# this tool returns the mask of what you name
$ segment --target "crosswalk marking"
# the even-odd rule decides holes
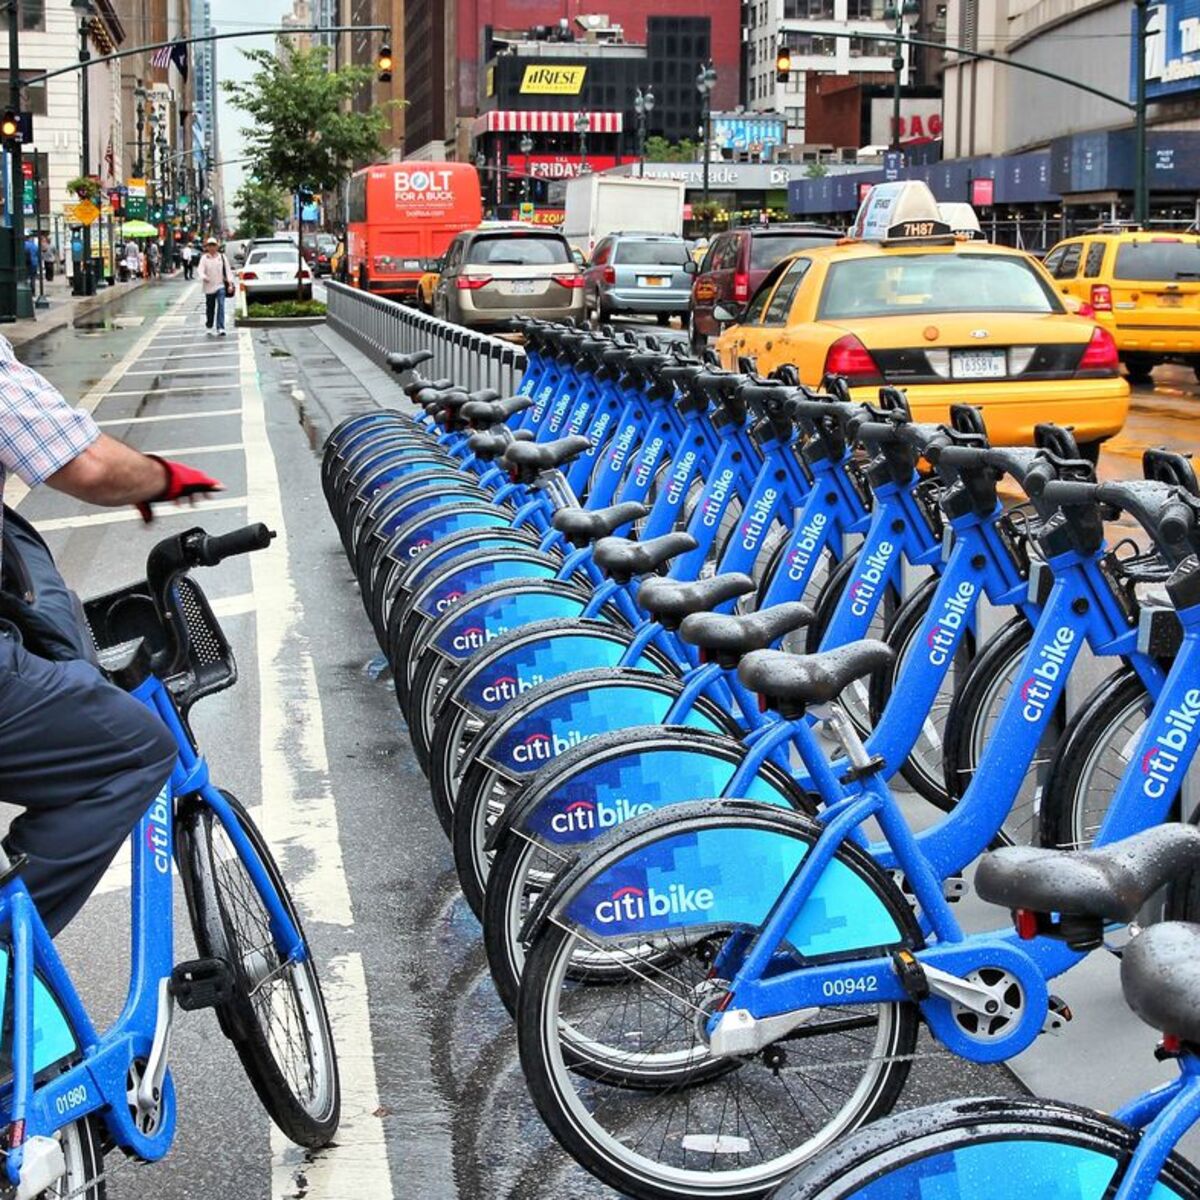
[[[239,415],[241,410],[237,408],[228,408],[224,409],[160,414],[151,416],[120,418],[98,421],[98,426],[102,428],[130,425],[226,416]],[[132,394],[144,394],[140,392]]]
[[[110,510],[90,511],[67,517],[37,520],[33,523],[41,533],[84,527],[138,521],[142,519],[138,512],[131,507]],[[178,506],[162,504],[155,507],[155,519],[182,516],[196,521],[200,510],[189,504]],[[215,499],[206,499],[202,502],[203,512],[246,507],[246,497],[220,497]]]

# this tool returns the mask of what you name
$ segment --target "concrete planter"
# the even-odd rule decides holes
[[[325,315],[317,316],[295,317],[280,317],[258,318],[239,317],[236,323],[238,328],[247,327],[301,327],[317,325],[325,323],[326,319]]]

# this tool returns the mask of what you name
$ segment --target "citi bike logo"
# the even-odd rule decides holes
[[[691,473],[692,468],[696,460],[696,455],[694,451],[687,451],[676,465],[667,483],[666,492],[667,501],[671,505],[677,504],[681,498]]]
[[[732,486],[735,477],[732,469],[726,469],[713,483],[710,488],[709,495],[705,502],[702,522],[704,526],[709,527],[715,525],[721,514],[722,508]]]
[[[758,544],[769,520],[775,504],[780,494],[774,489],[766,489],[751,507],[742,528],[743,548],[748,551],[754,550]]]
[[[1164,719],[1168,728],[1157,736],[1154,744],[1143,756],[1141,767],[1144,776],[1143,793],[1150,799],[1163,799],[1179,764],[1182,753],[1187,749],[1190,737],[1200,719],[1200,689],[1190,689],[1185,693],[1181,704],[1169,710]]]
[[[648,916],[657,917],[683,915],[708,911],[713,907],[715,900],[713,891],[708,888],[691,889],[680,883],[670,883],[664,892],[652,887],[642,889],[631,885],[620,888],[609,898],[596,903],[594,911],[597,922],[603,924],[640,920]]]
[[[609,458],[609,469],[615,472],[620,472],[623,468],[630,448],[636,435],[636,426],[630,425],[621,430],[614,442]]]
[[[538,733],[529,736],[512,749],[512,761],[522,765],[545,762],[580,744],[590,736],[571,730],[566,735]]]
[[[549,427],[551,432],[557,431],[572,401],[572,397],[569,393],[565,393],[554,407],[549,418]]]
[[[655,437],[646,447],[634,472],[634,482],[637,487],[647,487],[664,445],[662,437]]]
[[[413,559],[432,544],[432,539],[426,538],[417,541],[411,544],[408,549],[408,556]]]
[[[536,399],[532,412],[535,421],[540,421],[552,396],[553,388],[547,384],[541,391]]]
[[[451,640],[451,648],[455,650],[474,650],[482,647],[490,641],[508,631],[508,627],[501,625],[492,630],[481,627],[470,627],[465,629]]]
[[[883,540],[865,560],[865,568],[850,588],[851,610],[854,616],[865,617],[870,610],[870,603],[876,594],[895,548],[893,543]]]
[[[587,404],[583,404],[576,410],[566,432],[572,435],[579,435],[587,421],[590,412],[591,406]],[[604,414],[598,424],[597,436],[601,435],[610,418],[610,414]]]
[[[977,590],[976,585],[968,581],[961,581],[952,597],[948,598],[945,608],[927,638],[930,664],[934,666],[945,665],[957,634],[970,611],[972,602]]]
[[[453,591],[448,593],[437,601],[434,606],[436,612],[440,613],[445,611],[460,600],[465,593],[458,591]]]
[[[583,833],[610,828],[654,810],[650,803],[632,803],[621,796],[612,804],[582,800],[573,801],[561,812],[554,815],[550,822],[551,829],[556,833],[565,834]]]
[[[788,578],[794,581],[800,581],[804,579],[807,569],[818,546],[821,535],[828,521],[827,514],[816,512],[801,530],[799,538],[788,556]]]
[[[487,703],[501,703],[514,699],[524,692],[544,682],[544,677],[539,674],[534,674],[528,679],[518,676],[504,676],[497,679],[491,684],[483,688],[480,694],[483,701]]]
[[[148,811],[145,837],[147,848],[153,859],[155,870],[160,874],[166,874],[171,870],[170,855],[170,814],[166,798],[167,788],[163,787]]]
[[[1024,702],[1022,714],[1027,723],[1037,723],[1043,718],[1046,705],[1052,694],[1052,686],[1061,674],[1064,662],[1076,637],[1075,631],[1069,627],[1063,626],[1058,629],[1052,642],[1038,647],[1038,661],[1029,677],[1021,685],[1020,694]]]

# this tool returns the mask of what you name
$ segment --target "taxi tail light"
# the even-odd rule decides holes
[[[469,276],[461,275],[456,278],[456,288],[459,290],[467,290],[471,291],[480,289],[490,283],[493,278],[489,275],[485,275]]]
[[[616,274],[614,266],[604,266],[602,273],[603,282],[607,285],[615,285],[616,281]]]
[[[884,380],[877,364],[862,342],[854,334],[846,334],[831,345],[827,353],[824,370],[826,376],[834,375],[843,377],[851,387],[883,385]]]
[[[1111,312],[1113,309],[1111,288],[1105,284],[1092,284],[1090,294],[1091,308],[1097,312]]]
[[[1089,302],[1080,302],[1075,315],[1086,318],[1094,318],[1096,309]]]
[[[257,273],[252,271],[245,271],[244,269],[240,276],[241,281],[254,280],[258,279]]]
[[[554,275],[550,278],[556,283],[568,289],[577,289],[584,287],[584,281],[581,275]]]
[[[1076,370],[1076,375],[1117,375],[1119,359],[1114,337],[1106,328],[1096,327],[1089,342],[1083,351]]]
[[[747,303],[750,297],[749,275],[744,272],[737,272],[734,277],[733,286],[733,298],[736,303],[741,304]]]

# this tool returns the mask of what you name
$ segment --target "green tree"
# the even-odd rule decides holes
[[[287,217],[289,210],[288,196],[279,186],[253,177],[248,177],[234,195],[234,208],[240,218],[235,236],[241,238],[264,237],[275,232],[278,222]]]
[[[347,65],[333,71],[327,66],[328,47],[316,46],[309,49],[284,47],[278,55],[266,50],[242,51],[257,69],[248,81],[225,81],[224,88],[233,106],[249,117],[249,126],[243,129],[247,156],[254,162],[255,177],[294,196],[305,188],[315,193],[335,191],[357,165],[382,158],[384,151],[381,138],[389,123],[387,110],[394,101],[359,113],[351,103],[375,73],[372,67]]]
[[[811,179],[817,179],[825,177],[829,174],[828,168],[823,164],[817,161],[809,163],[805,171],[805,177]]]
[[[658,135],[646,137],[645,144],[645,157],[647,161],[658,162],[676,161],[674,146],[665,138]]]

